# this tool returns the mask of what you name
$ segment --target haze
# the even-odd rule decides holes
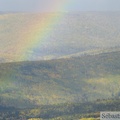
[[[19,12],[23,11],[32,12],[59,12],[70,11],[68,12],[73,11],[119,11],[120,9],[119,4],[120,6],[120,1],[118,0],[0,0],[0,11],[14,11]]]

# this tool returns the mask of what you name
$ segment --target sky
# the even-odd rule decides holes
[[[66,12],[71,11],[120,11],[120,0],[0,0],[0,11],[16,11],[14,12],[19,11],[36,12],[59,12],[59,11],[61,12],[68,11]]]

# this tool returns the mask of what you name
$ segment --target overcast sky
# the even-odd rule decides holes
[[[0,0],[0,11],[29,11],[36,12],[34,11],[43,12],[49,12],[53,11],[51,12],[64,11],[120,11],[120,0]]]

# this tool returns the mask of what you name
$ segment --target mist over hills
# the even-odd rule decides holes
[[[78,13],[10,13],[0,14],[0,43],[1,41],[0,48],[0,62],[11,62],[29,60],[36,60],[55,59],[67,56],[74,54],[78,54],[78,53],[87,51],[96,50],[110,49],[112,47],[119,47],[120,45],[120,32],[119,34],[120,28],[120,12],[80,12]],[[46,38],[44,39],[42,43],[39,44],[33,49],[26,50],[24,54],[19,51],[17,46],[19,45],[18,41],[19,41],[23,42],[23,46],[24,45],[28,44],[24,42],[25,36],[28,35],[29,37],[29,31],[32,31],[32,29],[27,29],[26,26],[29,28],[40,21],[42,21],[45,25],[44,21],[47,19],[46,15],[42,15],[45,14],[49,14],[49,16],[53,14],[55,14],[56,18],[59,17],[59,14],[62,14],[62,17],[58,21],[54,27],[50,28],[49,27],[45,28],[45,31],[51,31],[50,35]],[[24,56],[29,56],[31,57],[24,58]],[[39,26],[38,28],[35,29],[39,29]],[[18,48],[21,49],[23,48]]]

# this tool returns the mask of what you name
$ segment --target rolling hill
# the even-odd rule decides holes
[[[37,61],[29,61],[9,63],[1,63],[0,66],[0,105],[21,108],[26,108],[33,107],[41,105],[50,105],[69,102],[77,103],[78,102],[84,102],[93,101],[98,99],[117,98],[120,96],[120,81],[119,83],[120,77],[120,51],[110,51],[112,52],[89,55],[84,55],[80,57],[76,57],[64,58],[55,60]]]

